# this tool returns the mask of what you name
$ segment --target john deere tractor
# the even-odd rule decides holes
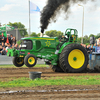
[[[24,65],[24,64],[28,67],[32,67],[36,65],[37,61],[38,58],[43,59],[44,59],[45,63],[49,65],[52,69],[53,71],[58,72],[80,72],[84,71],[87,67],[88,61],[88,55],[86,49],[84,47],[77,43],[77,39],[78,33],[76,29],[70,29],[70,28],[66,30],[65,33],[64,37],[59,40],[57,37],[50,38],[44,37],[32,37],[22,38],[21,41],[21,47],[18,49],[14,48],[12,49],[8,49],[7,56],[13,56],[13,63],[16,67],[20,67]]]

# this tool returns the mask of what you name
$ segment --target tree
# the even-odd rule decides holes
[[[100,33],[98,33],[95,38],[97,39],[100,38]]]
[[[44,33],[50,37],[58,37],[58,38],[62,37],[63,33],[64,32],[53,30],[49,31],[47,31]]]
[[[94,34],[91,34],[90,33],[89,38],[93,36],[95,37],[95,35]]]
[[[25,29],[25,25],[24,25],[20,22],[18,22],[12,23],[10,21],[8,25],[15,27],[17,27],[20,33],[20,35],[24,37],[24,36],[28,34],[27,31],[27,29]]]
[[[28,33],[27,35],[23,36],[25,37],[29,37]]]
[[[88,43],[89,44],[90,43],[90,39],[88,38],[83,38],[83,42],[84,44]]]
[[[40,33],[36,34],[39,36],[37,37],[40,37]]]
[[[81,37],[79,37],[78,39],[77,37],[77,42],[80,43],[81,43]]]
[[[38,35],[34,32],[31,33],[33,34],[29,35],[33,37],[38,37]]]
[[[86,35],[85,34],[84,38],[88,39],[88,36]]]
[[[59,40],[62,36],[63,34],[64,36],[64,33],[60,31],[57,31],[57,36]]]
[[[84,44],[88,43],[89,45],[90,41],[89,38],[86,34],[83,38],[83,42]]]

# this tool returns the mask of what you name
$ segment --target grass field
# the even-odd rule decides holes
[[[10,65],[0,65],[0,68],[13,68],[11,67],[16,68],[18,68],[16,66],[12,65],[8,64]],[[33,67],[50,67],[48,65],[42,64],[38,64]],[[24,64],[22,67],[26,67]]]
[[[20,78],[14,79],[16,78],[6,81],[0,81],[0,88],[16,87],[34,87],[38,86],[53,85],[99,85],[100,83],[100,76],[99,75],[97,76],[71,76],[67,77],[69,76],[65,77],[58,77],[60,78],[56,77],[52,77],[46,80],[47,79],[39,79],[31,80],[28,78],[22,77],[24,78]]]
[[[13,78],[7,78],[9,79],[5,80],[0,79],[0,88],[16,87],[34,87],[38,86],[53,85],[99,85],[100,83],[100,75],[96,75],[92,76],[91,75],[88,75],[84,76],[70,76],[54,77],[50,77],[46,79],[42,78],[40,79],[30,80],[29,78],[23,77],[17,78],[11,77]],[[15,67],[14,65],[0,65],[0,68],[8,68]],[[37,65],[34,67],[49,67],[46,65]],[[26,67],[25,65],[22,67]]]

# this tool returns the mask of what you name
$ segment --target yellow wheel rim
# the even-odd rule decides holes
[[[85,57],[82,51],[77,49],[75,49],[71,51],[68,56],[68,62],[71,67],[75,69],[78,69],[82,67],[85,61]]]
[[[35,62],[35,58],[33,57],[29,57],[28,62],[30,65],[34,64]]]
[[[20,64],[18,65],[23,64],[24,61],[23,58],[17,58],[17,64]],[[21,60],[20,61],[20,59],[21,59]]]

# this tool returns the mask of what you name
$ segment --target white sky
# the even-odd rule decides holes
[[[95,2],[88,1],[86,4],[78,3],[74,5],[71,6],[71,12],[68,19],[66,20],[64,19],[65,15],[63,12],[57,19],[57,22],[55,23],[51,22],[53,23],[49,24],[48,29],[44,30],[47,31],[52,30],[56,30],[64,32],[68,28],[74,28],[78,30],[78,36],[81,37],[82,35],[82,20],[83,8],[80,6],[77,5],[79,4],[83,5],[85,10],[84,11],[84,31],[83,36],[86,35],[94,34],[95,36],[98,33],[100,33],[100,0],[96,0]],[[29,12],[28,2],[29,0],[2,0],[2,2],[0,4],[0,21],[2,25],[4,24],[8,24],[10,22],[14,23],[15,22],[20,22],[25,25],[26,28],[29,29],[29,15],[28,10]],[[41,33],[40,32],[40,13],[35,13],[31,14],[31,32]],[[45,5],[47,0],[30,0],[32,2],[37,5],[40,9],[41,11]]]

